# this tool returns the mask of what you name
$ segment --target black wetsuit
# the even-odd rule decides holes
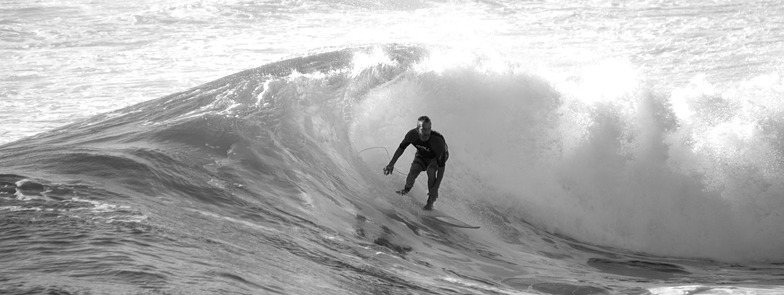
[[[421,141],[417,128],[414,128],[407,133],[399,146],[399,149],[404,149],[411,143],[417,150],[416,157],[423,161],[426,165],[421,168],[427,169],[428,164],[435,158],[438,167],[445,167],[445,164],[448,158],[448,147],[443,136],[439,133],[432,130],[428,141]]]
[[[423,171],[427,171],[428,177],[428,200],[423,210],[432,210],[432,205],[438,197],[438,185],[436,183],[437,171],[445,168],[445,164],[449,156],[448,147],[443,136],[439,133],[432,130],[427,141],[420,140],[418,129],[414,128],[407,133],[399,146],[399,150],[405,150],[409,144],[414,145],[417,151],[406,179],[405,188],[398,193],[406,194],[413,186],[418,175]]]

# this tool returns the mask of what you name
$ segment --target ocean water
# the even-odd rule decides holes
[[[776,1],[255,1],[218,0],[113,2],[96,0],[0,1],[0,257],[0,294],[784,294],[784,30],[784,5]],[[409,196],[396,196],[414,152],[407,151],[390,177],[380,172],[406,131],[425,113],[450,145],[450,158],[436,209],[482,228],[459,229],[432,222],[420,208],[426,197],[423,175]]]

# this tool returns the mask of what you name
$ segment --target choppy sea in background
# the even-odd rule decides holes
[[[0,13],[0,294],[780,294],[784,293],[784,41],[784,5],[777,1],[334,1],[143,0],[132,3],[97,0],[1,0]],[[429,115],[450,146],[450,158],[437,209],[481,228],[463,229],[432,222],[420,208],[427,196],[423,178],[408,197],[392,193],[401,187],[414,152],[402,156],[392,177],[380,173],[392,152],[419,115]]]

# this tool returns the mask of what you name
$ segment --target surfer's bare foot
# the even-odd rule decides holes
[[[406,195],[409,191],[410,190],[405,188],[397,191],[395,192],[401,195]]]
[[[431,195],[429,193],[428,198],[426,204],[423,208],[423,210],[425,210],[429,211],[433,210],[433,204],[437,198],[437,196]]]

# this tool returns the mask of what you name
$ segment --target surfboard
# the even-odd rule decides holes
[[[423,210],[424,214],[423,219],[427,219],[439,224],[455,227],[473,229],[477,229],[481,226],[472,225],[464,222],[448,215],[436,209],[434,209],[429,211]],[[410,194],[406,194],[414,200],[416,204],[423,205],[417,199]]]
[[[450,226],[462,228],[477,229],[481,227],[479,226],[471,225],[442,213],[439,212],[440,215],[436,216],[428,215],[425,217],[438,223]]]

